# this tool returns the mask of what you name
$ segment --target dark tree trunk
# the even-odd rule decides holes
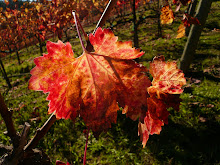
[[[134,47],[139,48],[138,33],[138,27],[136,15],[135,0],[133,0],[133,6],[132,4],[133,12],[133,21],[134,35],[133,41],[134,43]]]
[[[160,20],[160,0],[158,0],[158,8],[157,6],[158,10],[158,14],[157,12],[158,20],[158,38],[162,37],[162,30]]]
[[[196,14],[196,18],[199,20],[200,24],[201,25],[192,25],[192,27],[190,31],[189,36],[182,55],[180,63],[180,69],[183,70],[184,73],[186,73],[193,59],[195,52],[203,27],[204,26],[210,10],[212,2],[212,0],[201,0],[199,3]]]
[[[16,50],[16,53],[19,66],[21,64],[19,54],[18,50]]]
[[[3,76],[6,81],[7,85],[8,85],[9,89],[13,87],[12,86],[8,77],[7,78],[7,73],[6,72],[3,64],[1,58],[0,59],[0,63],[2,70]]]

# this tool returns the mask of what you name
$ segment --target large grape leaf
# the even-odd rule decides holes
[[[85,51],[80,57],[74,58],[70,43],[64,44],[60,41],[57,43],[47,42],[47,47],[48,53],[34,60],[36,66],[31,72],[32,76],[29,82],[29,88],[35,90],[41,90],[45,93],[49,93],[47,100],[50,100],[48,113],[55,113],[57,118],[71,119],[74,120],[78,116],[83,118],[87,126],[93,130],[97,134],[108,129],[112,123],[116,122],[117,116],[118,104],[124,108],[124,112],[133,119],[136,119],[140,114],[143,108],[147,106],[147,102],[146,101],[149,96],[146,89],[151,85],[151,83],[145,74],[146,68],[131,60],[143,56],[143,52],[137,49],[133,48],[131,42],[118,42],[116,37],[111,30],[98,28],[95,35],[90,34],[89,39],[94,48],[95,52],[89,52]]]
[[[151,97],[147,98],[148,110],[144,119],[144,122],[140,122],[139,125],[139,134],[141,138],[144,148],[149,138],[149,135],[155,134],[159,134],[162,128],[160,127],[164,125],[164,124],[168,124],[168,119],[169,113],[166,108],[172,107],[176,110],[180,109],[179,108],[180,103],[181,99],[179,98],[179,94],[183,92],[182,88],[181,88],[186,82],[184,75],[181,70],[178,69],[176,63],[174,62],[165,62],[164,58],[165,57],[161,56],[160,57],[156,57],[150,65],[150,69],[149,70],[153,78],[152,86],[148,88],[148,91],[150,96]]]

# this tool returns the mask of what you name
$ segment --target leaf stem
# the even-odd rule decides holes
[[[80,41],[82,48],[84,52],[88,52],[87,51],[82,40],[81,33],[80,35],[79,27],[77,21],[78,23],[76,16],[75,11],[72,11],[72,15],[74,16],[75,23],[77,31]]]
[[[83,165],[86,165],[86,155],[88,142],[89,130],[89,128],[88,128],[86,136],[86,143],[84,152]]]
[[[90,40],[89,39],[88,36],[85,32],[82,26],[80,21],[79,20],[78,16],[75,14],[75,15],[77,22],[78,24],[79,22],[79,26],[83,34],[86,41]]]

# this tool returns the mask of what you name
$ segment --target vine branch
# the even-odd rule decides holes
[[[37,130],[35,135],[24,148],[24,151],[27,151],[33,148],[37,145],[41,138],[45,137],[44,136],[49,130],[53,124],[56,121],[56,117],[53,113],[40,129]]]
[[[7,129],[7,137],[8,135],[11,139],[13,144],[13,146],[15,149],[18,144],[19,138],[19,137],[16,132],[12,119],[12,112],[8,110],[8,109],[0,92],[0,113],[6,125]]]

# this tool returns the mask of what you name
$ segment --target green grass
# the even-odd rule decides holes
[[[143,149],[137,133],[137,121],[133,121],[118,112],[117,124],[112,124],[112,128],[106,133],[102,133],[97,140],[90,131],[87,155],[87,164],[94,164],[162,164],[220,164],[220,137],[218,133],[220,129],[220,61],[219,59],[220,53],[219,47],[220,43],[220,33],[212,30],[215,28],[219,29],[219,2],[214,2],[203,33],[200,40],[193,63],[187,75],[187,84],[185,88],[185,92],[181,95],[182,100],[179,113],[170,108],[169,124],[163,127],[160,135],[156,135],[150,136],[147,146]],[[31,126],[29,137],[32,138],[37,128],[40,128],[49,117],[47,113],[48,106],[47,95],[40,92],[32,91],[28,89],[28,81],[31,74],[27,74],[19,77],[11,77],[10,80],[13,86],[11,90],[7,90],[7,84],[3,78],[0,79],[0,91],[4,98],[9,109],[13,111],[13,118],[15,126],[18,132],[21,132],[24,122],[29,122]],[[86,127],[81,119],[77,119],[75,123],[69,120],[57,120],[49,131],[37,146],[48,154],[54,164],[57,159],[74,164],[82,164],[85,142],[85,137],[83,131]],[[164,55],[167,60],[179,60],[187,38],[175,39],[177,29],[180,22],[178,21],[172,25],[163,25],[163,38],[156,39],[157,27],[154,19],[146,19],[139,27],[140,48],[145,52],[144,56],[140,58],[140,63],[148,66],[153,57],[159,55]],[[9,58],[3,60],[8,76],[24,73],[29,73],[34,66],[33,59],[40,55],[39,50],[36,46],[28,47],[29,51],[25,49],[20,51],[21,59],[24,62],[19,66],[14,54]],[[114,33],[119,36],[119,40],[132,40],[132,24],[128,22],[122,26],[115,21]],[[0,116],[0,142],[9,145],[9,138],[2,133],[6,131],[5,124]],[[82,51],[80,44],[75,42],[79,39],[72,38],[71,42],[76,57],[80,55]],[[94,26],[85,30],[91,32]],[[145,16],[153,13],[146,11]],[[125,19],[130,19],[130,15]]]

